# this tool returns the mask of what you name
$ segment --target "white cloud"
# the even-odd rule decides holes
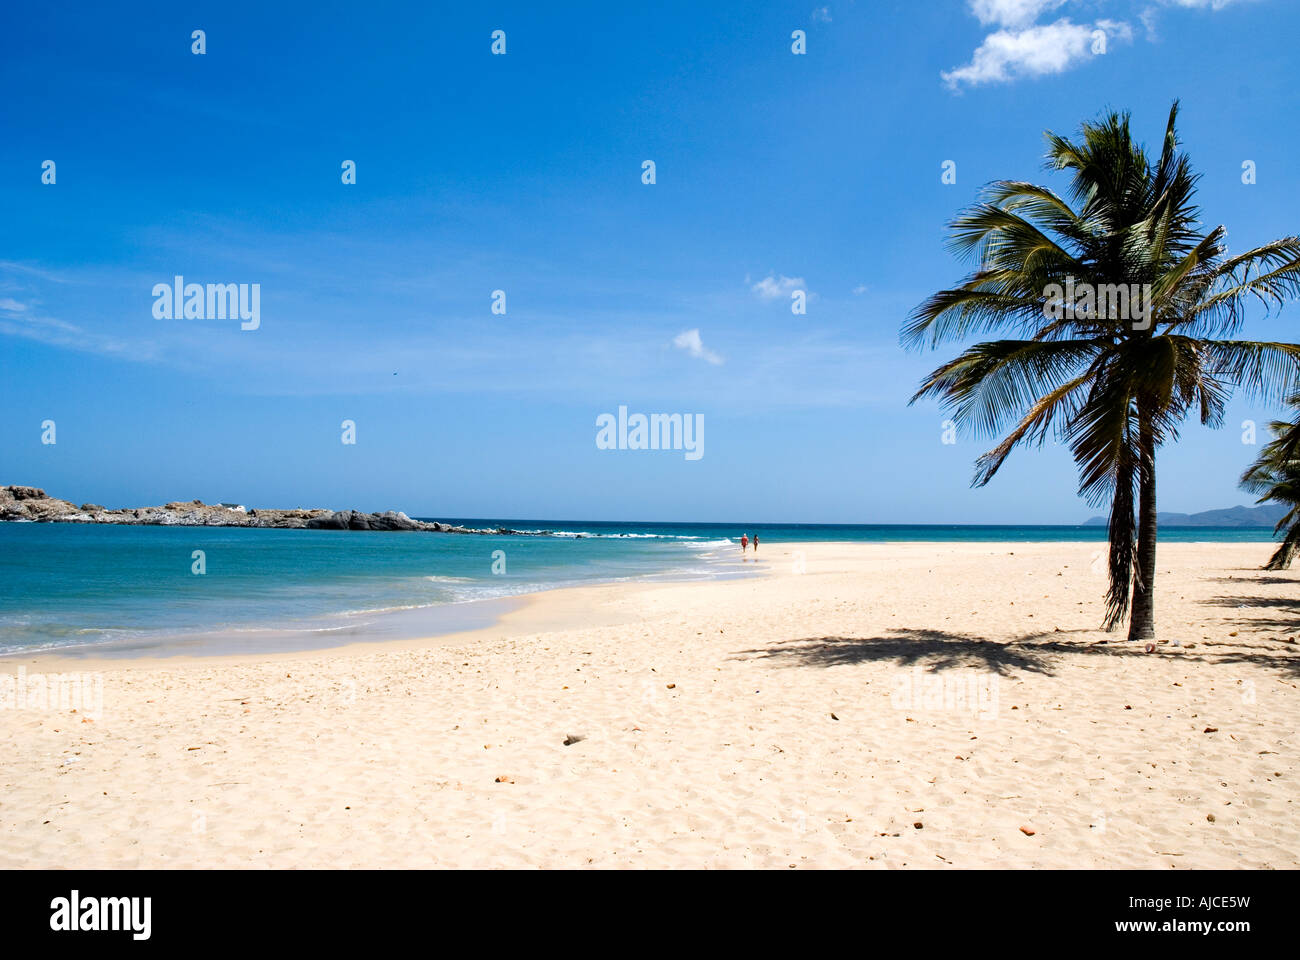
[[[1124,21],[1116,21],[1108,19],[1101,19],[1095,22],[1095,29],[1099,29],[1106,33],[1108,40],[1117,39],[1127,42],[1131,42],[1133,37],[1133,30],[1130,24]]]
[[[19,318],[10,316],[0,318],[0,336],[15,336],[52,346],[106,355],[119,358],[141,361],[151,361],[157,358],[153,346],[140,342],[134,342],[90,331],[71,323],[56,318],[31,316]]]
[[[21,312],[27,309],[26,305],[11,298],[0,298],[0,310],[13,313]]]
[[[0,260],[0,275],[13,273],[33,276],[43,280],[59,283],[67,282],[62,275],[45,269],[14,261]]]
[[[1020,30],[1002,30],[989,35],[975,52],[969,64],[941,74],[944,82],[954,89],[964,83],[972,85],[994,82],[1004,82],[1020,76],[1039,76],[1062,72],[1091,55],[1093,28],[1087,25],[1078,25],[1064,19],[1045,26],[1035,26]]]
[[[1006,27],[1021,27],[1034,23],[1043,12],[1060,7],[1066,0],[969,0],[972,11],[983,24],[996,24]]]
[[[813,20],[827,23],[831,22],[831,14],[828,6],[823,6],[813,10],[812,15]]]
[[[1159,39],[1156,27],[1156,11],[1154,7],[1148,6],[1141,11],[1139,15],[1139,19],[1145,30],[1146,41],[1155,42]]]
[[[859,285],[854,287],[852,291],[853,294],[859,296],[864,294],[868,291],[868,287],[865,285]]]
[[[941,77],[950,88],[1062,73],[1105,51],[1094,49],[1095,31],[1104,33],[1107,41],[1132,42],[1134,31],[1127,21],[1102,18],[1093,23],[1074,23],[1067,16],[1049,24],[1038,23],[1039,17],[1057,10],[1073,0],[968,0],[969,9],[981,24],[1002,28],[987,35],[973,54],[970,63],[942,73]],[[1144,27],[1148,42],[1156,39],[1155,14],[1160,7],[1207,10],[1222,10],[1251,0],[1133,0],[1133,11]]]
[[[1241,2],[1243,0],[1160,0],[1166,5],[1171,5],[1185,8],[1221,10],[1234,3]]]
[[[712,365],[720,365],[724,362],[722,357],[704,347],[699,329],[690,329],[679,334],[673,339],[674,346],[687,351],[690,356],[705,360]]]
[[[793,278],[782,275],[778,277],[774,275],[770,275],[752,285],[751,290],[765,299],[771,300],[786,296],[795,289],[805,289],[803,278]]]

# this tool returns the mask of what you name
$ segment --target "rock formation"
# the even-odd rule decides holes
[[[0,486],[0,521],[144,525],[244,527],[290,529],[440,532],[449,533],[521,535],[545,535],[548,531],[522,531],[505,528],[476,529],[440,523],[415,520],[400,512],[368,513],[352,510],[333,511],[325,509],[245,509],[239,506],[204,504],[201,500],[171,502],[157,507],[110,509],[89,502],[78,506],[69,501],[49,497],[42,488],[24,486]]]

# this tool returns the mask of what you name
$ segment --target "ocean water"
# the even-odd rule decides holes
[[[741,562],[737,541],[742,532],[758,533],[764,543],[803,541],[1082,541],[1104,541],[1105,528],[1074,526],[675,524],[541,521],[473,518],[435,518],[466,525],[552,531],[551,535],[530,537],[408,533],[20,523],[0,523],[0,657],[54,651],[70,655],[117,656],[229,653],[319,648],[356,641],[430,635],[489,625],[518,595],[551,588],[624,580],[697,579],[753,575],[761,568]],[[1269,541],[1269,528],[1169,528],[1160,530],[1163,541]],[[195,551],[202,551],[205,573],[195,574]]]

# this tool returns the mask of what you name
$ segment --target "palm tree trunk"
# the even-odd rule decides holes
[[[1264,568],[1265,570],[1276,571],[1289,569],[1300,543],[1300,522],[1291,527],[1283,541]]]
[[[1129,640],[1155,640],[1154,607],[1154,585],[1156,558],[1157,520],[1154,431],[1148,414],[1139,409],[1139,463],[1138,468],[1139,504],[1137,561],[1134,580]]]

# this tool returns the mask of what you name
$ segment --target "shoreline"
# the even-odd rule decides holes
[[[550,588],[522,593],[432,605],[418,612],[454,619],[449,615],[460,612],[462,620],[479,620],[485,613],[489,621],[479,625],[431,633],[421,632],[388,639],[361,640],[291,649],[194,654],[185,652],[96,655],[101,648],[120,644],[89,644],[0,654],[0,671],[10,664],[31,664],[69,671],[80,664],[81,672],[110,670],[135,665],[154,667],[211,663],[252,663],[270,660],[296,660],[328,655],[352,656],[376,652],[419,649],[428,645],[523,635],[545,624],[548,628],[574,628],[593,623],[578,611],[589,610],[591,601],[599,601],[603,591],[649,589],[659,586],[694,583],[718,583],[762,577],[766,567],[755,566],[754,571],[722,572],[710,576],[658,578],[653,575],[631,579],[623,578]],[[386,611],[374,618],[381,621],[398,618],[413,611]],[[218,638],[233,635],[219,630],[192,635],[197,638]],[[357,627],[341,628],[360,633],[374,621]],[[84,654],[66,652],[72,649],[88,651]],[[180,636],[162,638],[166,641],[176,641]]]
[[[79,667],[81,672],[202,666],[207,664],[240,665],[308,660],[325,656],[351,657],[425,649],[434,646],[468,643],[490,639],[506,639],[534,632],[554,615],[550,610],[537,614],[538,604],[566,610],[603,590],[656,585],[637,580],[633,582],[611,582],[554,588],[506,597],[498,597],[462,602],[466,605],[511,605],[486,626],[386,640],[359,640],[336,645],[290,650],[204,654],[200,655],[182,654],[101,657],[69,655],[49,650],[28,654],[16,652],[0,656],[0,669],[11,664],[33,664],[54,669],[72,670]],[[702,579],[682,582],[707,583],[715,581]]]
[[[211,653],[120,653],[96,656],[97,646],[120,646],[126,642],[0,653],[0,671],[11,664],[37,665],[49,669],[106,671],[136,665],[145,667],[180,666],[208,663],[240,664],[283,660],[290,661],[330,655],[355,656],[370,653],[420,649],[426,646],[523,636],[544,625],[546,629],[568,629],[600,625],[583,620],[573,609],[600,597],[600,591],[648,589],[675,584],[724,582],[774,576],[777,571],[766,561],[749,570],[707,576],[654,579],[653,575],[547,588],[524,593],[431,605],[425,610],[442,615],[452,614],[452,608],[467,608],[464,619],[479,619],[476,615],[490,607],[499,610],[480,625],[433,632],[419,632],[389,639],[359,640],[289,649]],[[940,550],[963,546],[993,548],[993,554],[1018,546],[1024,548],[1063,545],[1087,546],[1091,541],[820,541],[778,542],[765,546],[765,560],[769,550],[779,550],[788,567],[791,553],[831,547],[878,549],[912,547]],[[162,638],[171,643],[229,636],[231,631],[216,630]],[[1174,541],[1164,546],[1221,547],[1224,541]],[[381,621],[402,616],[411,611],[385,611],[375,618]],[[370,623],[344,628],[351,632],[361,632]],[[1236,541],[1237,546],[1254,546],[1263,541]],[[275,627],[265,627],[266,632],[291,632]],[[568,615],[563,620],[555,615],[561,609]],[[66,652],[70,649],[85,650],[85,654]],[[1122,640],[1122,630],[1110,635]]]
[[[489,623],[481,626],[381,640],[357,640],[346,643],[290,650],[244,651],[231,653],[98,656],[70,654],[52,649],[30,652],[14,652],[0,655],[0,672],[10,665],[36,666],[64,672],[110,671],[134,667],[149,668],[200,666],[206,664],[242,664],[305,660],[323,656],[362,656],[366,654],[417,650],[435,646],[517,637],[547,630],[577,629],[586,626],[609,626],[589,617],[593,606],[599,606],[613,593],[633,594],[663,586],[722,583],[758,579],[770,574],[765,563],[749,573],[663,579],[640,578],[603,581],[439,605],[437,609],[459,606],[500,608]],[[89,644],[77,649],[94,650],[97,645]]]

